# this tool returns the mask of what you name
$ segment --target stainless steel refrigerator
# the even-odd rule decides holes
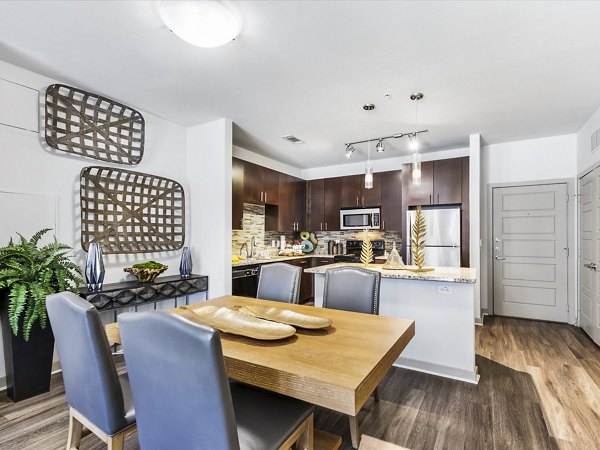
[[[425,266],[452,267],[460,267],[461,261],[461,211],[459,207],[452,207],[448,208],[424,209],[422,210],[426,225],[425,248]],[[410,240],[412,232],[412,226],[415,220],[416,214],[416,210],[411,210],[407,212],[407,218],[408,230],[406,242],[407,252],[407,264],[413,264],[412,259]]]

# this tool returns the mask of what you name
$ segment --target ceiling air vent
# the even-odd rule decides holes
[[[283,139],[294,144],[300,144],[305,143],[305,142],[293,135],[286,135],[281,137]]]

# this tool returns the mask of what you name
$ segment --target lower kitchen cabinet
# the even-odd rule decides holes
[[[302,268],[301,280],[300,289],[299,299],[299,303],[305,303],[311,300],[313,296],[313,281],[314,275],[304,272],[304,269],[311,268],[311,262],[312,258],[301,258],[283,262]]]

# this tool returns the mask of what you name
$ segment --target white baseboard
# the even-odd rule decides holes
[[[394,366],[408,369],[452,379],[474,384],[478,384],[479,380],[479,376],[477,366],[474,367],[473,371],[427,362],[400,356],[394,364]]]

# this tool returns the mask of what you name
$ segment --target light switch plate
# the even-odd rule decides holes
[[[438,295],[451,295],[452,293],[452,288],[449,286],[443,285],[445,286],[439,286],[438,289]]]

